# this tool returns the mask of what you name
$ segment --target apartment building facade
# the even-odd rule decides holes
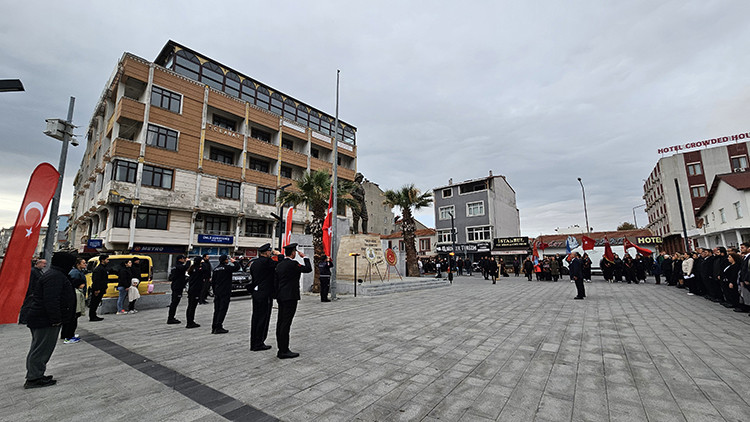
[[[684,233],[691,239],[703,232],[700,228],[703,224],[696,214],[705,203],[712,184],[717,175],[745,171],[748,167],[748,142],[743,139],[750,139],[750,134],[743,134],[735,139],[727,138],[729,142],[714,147],[685,152],[662,157],[644,182],[643,191],[649,223],[646,227],[655,235],[663,238],[661,248],[668,252],[684,251],[686,247]],[[691,249],[697,245],[691,244]],[[684,228],[682,222],[684,216]]]
[[[74,182],[75,187],[70,222],[70,243],[80,251],[116,251],[154,254],[155,261],[164,261],[164,255],[182,253],[237,254],[254,255],[258,246],[275,239],[275,220],[270,214],[279,212],[276,198],[282,188],[295,190],[293,182],[308,171],[321,170],[332,172],[335,124],[333,117],[186,47],[169,40],[153,63],[126,52],[107,83],[88,126],[86,150]],[[356,172],[356,127],[340,121],[338,141],[338,177],[352,181]],[[293,218],[293,232],[301,232],[310,214],[299,208]]]

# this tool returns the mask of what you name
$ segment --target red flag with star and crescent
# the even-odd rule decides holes
[[[638,246],[634,244],[625,237],[623,243],[623,245],[625,253],[627,253],[627,250],[631,248],[635,248],[638,253],[645,256],[650,256],[653,252],[649,250]]]
[[[285,233],[282,242],[282,248],[287,245],[291,244],[292,222],[294,208],[290,207],[288,211],[285,223]]]
[[[31,270],[31,260],[38,243],[41,226],[47,211],[48,206],[58,185],[59,173],[51,164],[43,163],[36,168],[32,174],[3,260],[3,264],[0,268],[0,324],[16,323],[28,288]]]
[[[604,240],[604,248],[605,246],[604,258],[608,260],[610,262],[614,262],[615,258],[614,259],[614,254],[611,248],[611,245],[609,241],[605,235]]]
[[[322,226],[323,236],[322,241],[323,239],[324,252],[326,256],[331,257],[331,253],[332,221],[332,212],[333,190],[333,186],[332,184],[329,197],[327,213]]]

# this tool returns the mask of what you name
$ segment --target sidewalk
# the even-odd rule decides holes
[[[58,344],[47,370],[59,380],[56,386],[29,391],[22,388],[30,336],[27,328],[15,325],[0,326],[4,352],[0,357],[0,420],[130,420],[211,421],[220,420],[349,421],[437,420],[450,421],[750,421],[750,318],[669,286],[608,284],[599,279],[586,285],[588,299],[574,302],[575,288],[571,282],[530,282],[521,277],[501,278],[495,286],[479,277],[457,277],[451,287],[371,297],[342,296],[334,303],[321,303],[317,296],[303,295],[291,331],[291,348],[302,356],[292,360],[277,360],[274,332],[277,311],[273,312],[268,342],[274,349],[262,352],[249,352],[249,322],[252,304],[248,297],[233,298],[225,326],[230,334],[210,335],[211,305],[199,306],[196,319],[202,328],[184,329],[185,300],[178,310],[182,325],[165,325],[167,309],[145,310],[134,315],[107,315],[103,322],[92,323],[81,317],[79,331],[85,341],[72,345]]]

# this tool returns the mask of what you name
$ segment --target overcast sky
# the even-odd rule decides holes
[[[236,2],[174,1],[113,3],[100,1],[26,2],[0,0],[0,78],[22,78],[26,93],[0,93],[0,161],[4,183],[0,183],[0,228],[14,224],[31,170],[41,162],[59,163],[60,142],[42,135],[46,118],[65,118],[70,95],[76,97],[74,124],[81,126],[75,133],[83,135],[100,93],[124,51],[152,61],[170,38],[330,114],[335,112],[335,69],[341,69],[340,118],[357,127],[358,170],[385,190],[412,182],[423,191],[455,181],[502,173],[516,191],[523,235],[551,234],[556,227],[585,226],[579,178],[585,183],[590,223],[595,230],[613,230],[620,222],[633,220],[632,208],[642,203],[642,184],[658,160],[658,147],[750,131],[748,116],[750,101],[750,1],[464,1],[293,2],[241,1]],[[60,214],[70,211],[73,177],[80,164],[83,145],[69,153]],[[416,215],[431,227],[434,219],[431,208]],[[648,220],[640,207],[637,221],[642,227]]]

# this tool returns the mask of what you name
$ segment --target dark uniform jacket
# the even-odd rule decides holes
[[[29,328],[42,328],[54,326],[73,319],[75,315],[76,298],[75,291],[68,278],[61,268],[53,266],[39,279],[33,292],[26,323]]]
[[[583,275],[581,259],[580,258],[576,258],[571,261],[571,262],[569,266],[570,270],[570,274],[571,278],[581,280],[583,279]]]
[[[275,297],[278,301],[293,300],[300,300],[299,278],[302,273],[312,273],[312,269],[309,258],[305,257],[303,266],[293,259],[286,258],[276,266],[275,289]]]
[[[250,267],[251,279],[251,293],[254,297],[263,298],[273,297],[274,289],[275,270],[278,262],[269,257],[261,256],[253,261]]]
[[[225,263],[217,265],[212,272],[212,283],[215,295],[224,296],[231,296],[232,274],[240,269],[240,264],[233,264],[227,261]]]
[[[211,276],[211,272],[210,263],[203,261],[198,269],[194,270],[192,274],[190,274],[189,279],[188,294],[192,297],[200,296],[202,290],[204,285],[204,280],[210,280]]]
[[[189,266],[189,260],[182,263],[178,261],[175,266],[172,270],[172,281],[171,285],[172,291],[182,292],[187,284],[186,272]]]
[[[100,263],[92,272],[92,282],[91,291],[103,291],[107,289],[108,281],[108,273],[105,265]]]
[[[333,267],[333,263],[329,261],[325,260],[327,261],[323,261],[318,264],[319,272],[320,277],[325,277],[330,278],[331,276],[331,268]]]

